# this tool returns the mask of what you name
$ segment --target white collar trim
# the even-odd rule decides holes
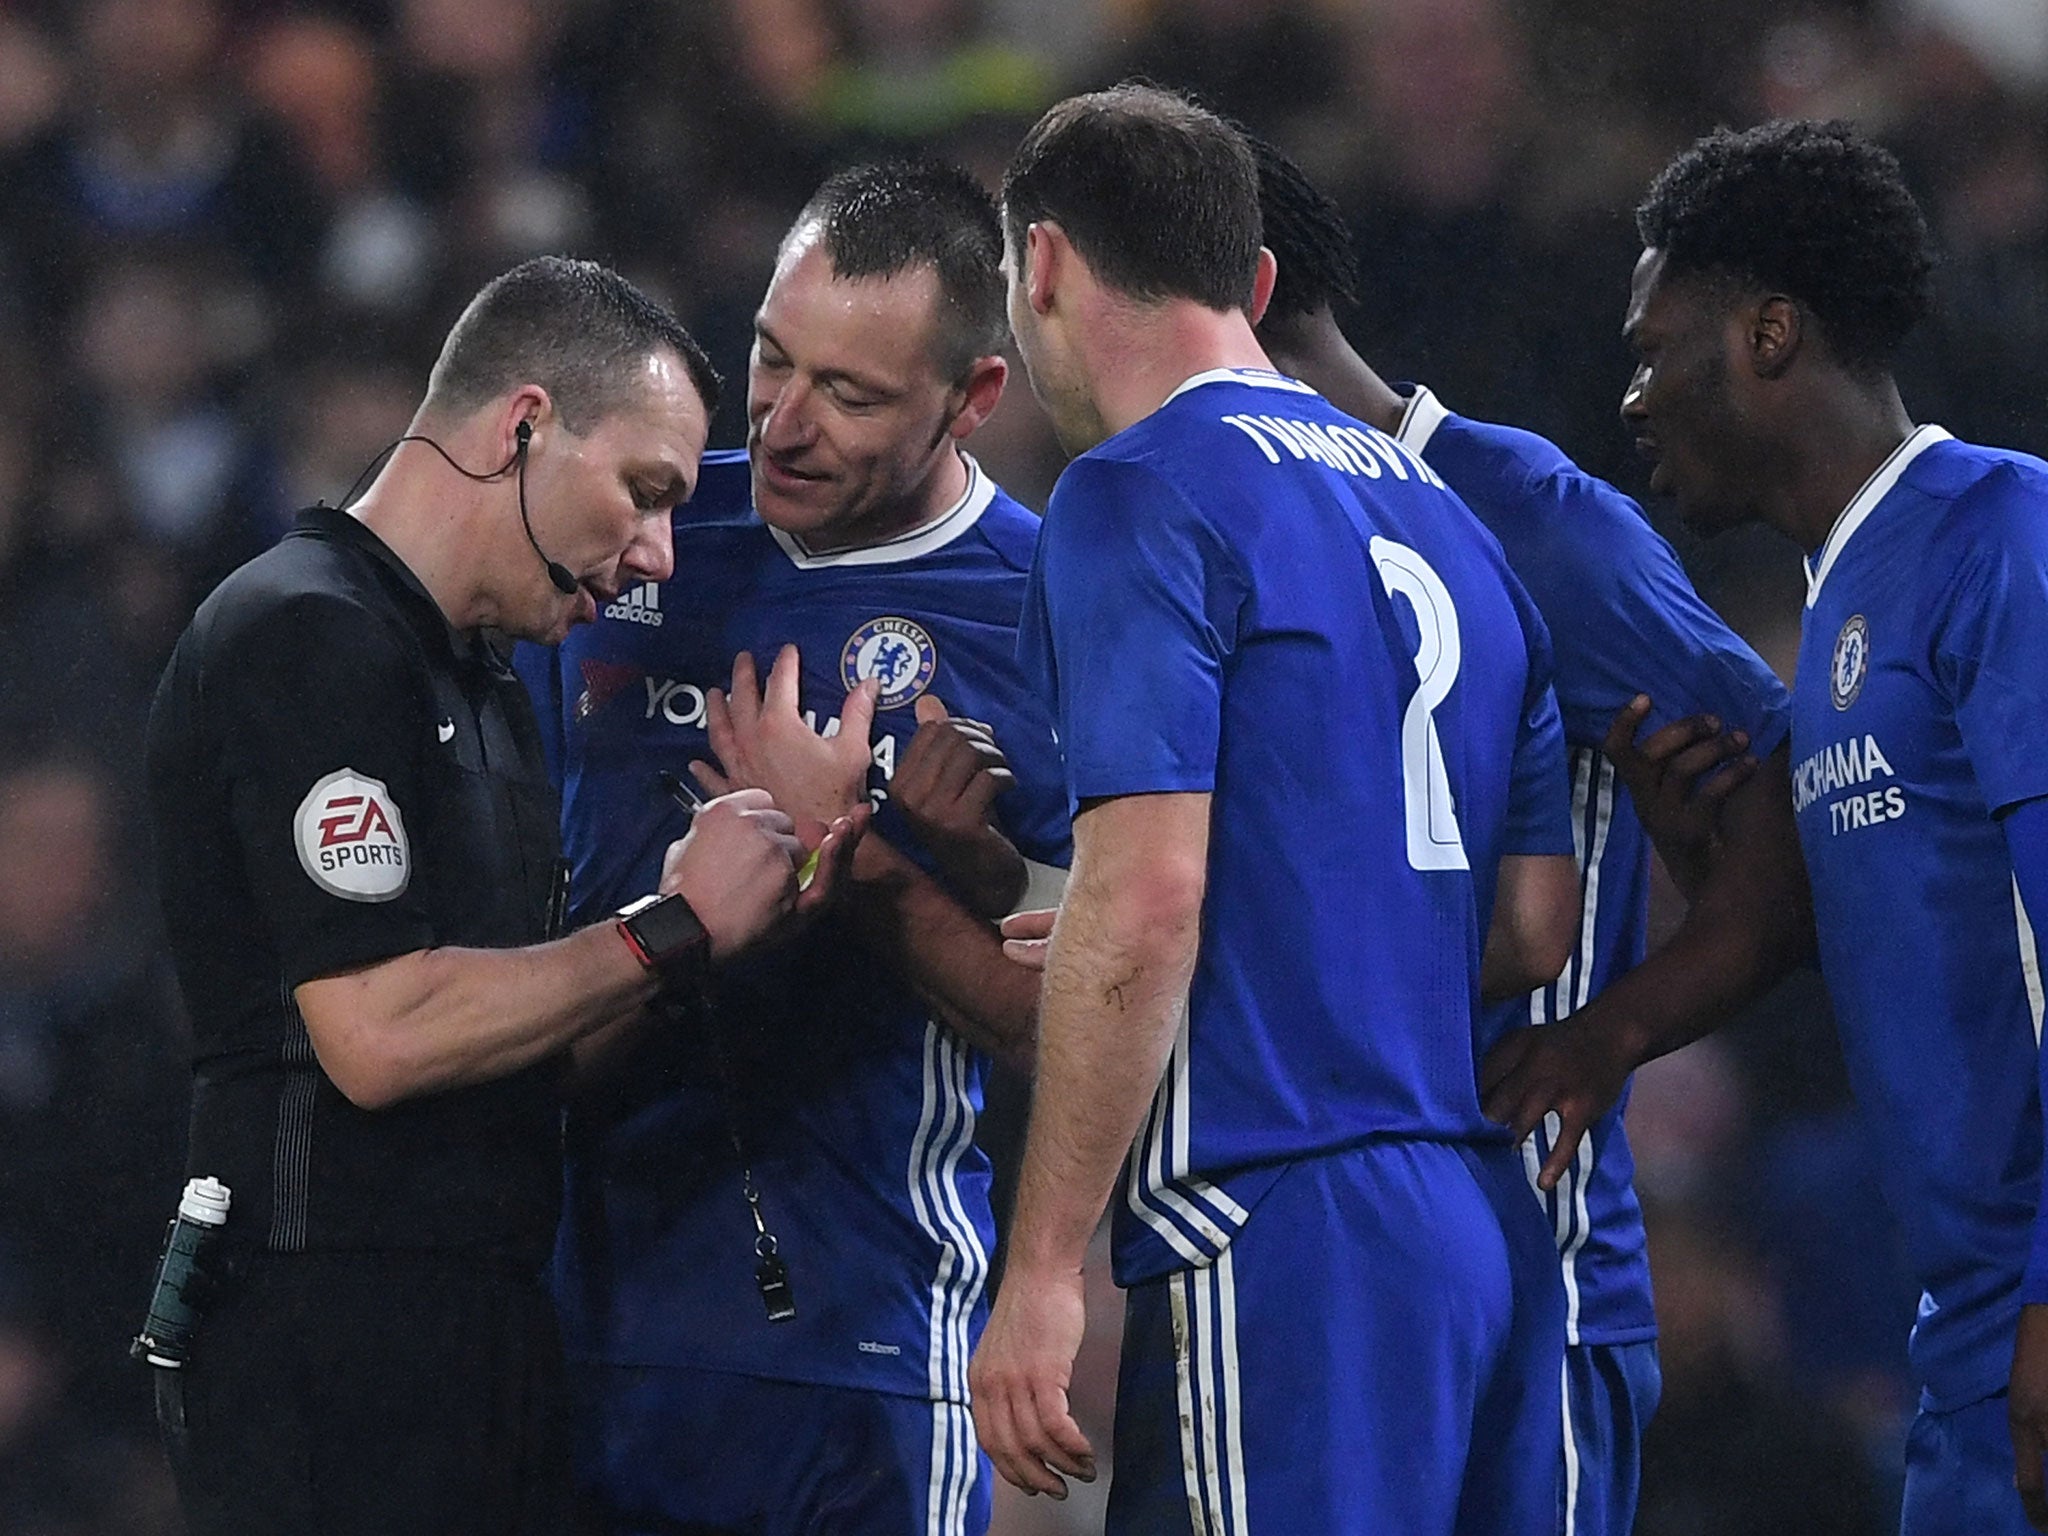
[[[1925,424],[1916,428],[1896,447],[1838,517],[1816,555],[1805,562],[1808,588],[1805,607],[1813,608],[1825,580],[1846,544],[1889,493],[1908,467],[1925,450],[1951,438],[1951,434],[1939,425]]]
[[[1406,405],[1395,437],[1398,443],[1421,458],[1434,434],[1450,413],[1427,387],[1418,386]]]
[[[1185,393],[1208,384],[1228,382],[1312,395],[1318,393],[1312,387],[1300,381],[1274,371],[1259,369],[1218,368],[1200,372],[1186,379],[1169,394],[1162,406]]]
[[[878,544],[813,554],[795,536],[769,524],[769,531],[790,561],[800,569],[894,564],[914,560],[941,549],[973,527],[992,502],[997,487],[968,453],[960,454],[968,472],[968,485],[959,500],[935,519]]]

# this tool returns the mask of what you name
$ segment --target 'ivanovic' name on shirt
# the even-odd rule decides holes
[[[1904,815],[1906,806],[1902,789],[1896,785],[1864,790],[1859,787],[1897,776],[1872,734],[1835,743],[1803,759],[1793,771],[1794,813],[1803,813],[1816,801],[1847,787],[1860,791],[1828,805],[1832,834],[1869,827]]]
[[[1445,484],[1423,460],[1377,429],[1360,425],[1320,423],[1289,417],[1235,413],[1222,416],[1220,420],[1244,433],[1258,447],[1270,464],[1281,464],[1283,451],[1294,460],[1313,460],[1351,475],[1377,479],[1390,470],[1397,480],[1415,479],[1443,489]]]

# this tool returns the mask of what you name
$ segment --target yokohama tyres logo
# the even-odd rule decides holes
[[[320,779],[300,803],[294,819],[294,841],[302,868],[318,887],[343,899],[366,902],[388,901],[405,891],[410,877],[410,851],[400,810],[383,781],[343,768]]]

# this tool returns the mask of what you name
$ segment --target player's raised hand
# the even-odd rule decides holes
[[[1596,1002],[1556,1022],[1513,1030],[1493,1047],[1481,1065],[1480,1084],[1483,1113],[1510,1128],[1518,1143],[1542,1123],[1552,1146],[1537,1178],[1540,1189],[1552,1190],[1574,1159],[1582,1136],[1618,1099],[1635,1062],[1615,1026]]]
[[[871,825],[872,807],[864,804],[829,823],[792,824],[805,855],[797,866],[797,896],[789,914],[800,920],[824,908],[849,888],[855,852]],[[736,786],[711,764],[697,760],[690,765],[694,776],[714,795],[722,797],[736,793]]]
[[[798,895],[793,911],[797,917],[803,918],[824,908],[850,887],[854,853],[869,827],[872,813],[869,806],[863,805],[832,822],[800,870]],[[811,873],[805,878],[801,869],[808,869]]]
[[[890,792],[915,835],[937,861],[947,881],[977,915],[994,920],[1010,910],[1026,888],[1028,873],[1022,856],[992,821],[992,803],[1016,781],[989,725],[950,714],[939,698],[928,692],[917,699],[915,711],[919,726],[891,781]]]
[[[978,1439],[1003,1477],[1022,1490],[1064,1499],[1067,1476],[1091,1483],[1097,1473],[1091,1445],[1071,1415],[1068,1397],[1072,1368],[1085,1331],[1085,1300],[1081,1271],[1035,1273],[1012,1267],[1006,1274],[970,1369],[970,1392]]]
[[[2015,1458],[2015,1484],[2029,1522],[2039,1531],[2048,1531],[2048,1490],[2044,1490],[2044,1457],[2048,1457],[2048,1305],[2023,1305],[2015,1341],[2008,1399],[2008,1420]]]
[[[1751,740],[1744,730],[1723,731],[1722,722],[1710,715],[1695,715],[1670,723],[1640,740],[1637,736],[1653,705],[1648,695],[1637,695],[1616,714],[1601,748],[1629,793],[1639,819],[1678,887],[1689,899],[1697,896],[1711,861],[1722,802],[1754,773],[1758,761],[1746,752]]]
[[[870,740],[878,684],[866,680],[845,697],[838,734],[825,738],[804,719],[799,706],[800,656],[794,644],[782,647],[763,689],[751,654],[742,652],[735,658],[729,695],[713,688],[706,696],[706,722],[711,748],[722,769],[719,782],[767,789],[780,807],[796,818],[813,846],[823,837],[823,828],[867,803],[866,784],[872,758]],[[716,785],[693,763],[693,773],[710,788]]]
[[[1058,914],[1058,908],[1045,908],[1015,913],[1001,919],[1004,952],[1011,960],[1030,969],[1041,971],[1045,969],[1053,927]]]

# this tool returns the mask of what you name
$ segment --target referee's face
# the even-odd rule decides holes
[[[500,626],[519,637],[557,643],[574,624],[593,621],[601,605],[640,581],[667,579],[673,572],[672,512],[694,489],[709,427],[704,404],[682,360],[664,349],[641,360],[639,387],[622,406],[577,435],[556,420],[535,430],[527,460],[525,489],[534,530],[546,558],[565,566],[577,584],[573,594],[557,592],[540,559],[519,540],[517,601],[509,601]]]
[[[964,398],[938,365],[942,295],[936,270],[921,264],[887,276],[840,278],[816,233],[799,231],[786,246],[756,318],[748,381],[749,447],[755,508],[764,521],[821,549],[871,545],[941,514],[943,487],[938,474]]]

